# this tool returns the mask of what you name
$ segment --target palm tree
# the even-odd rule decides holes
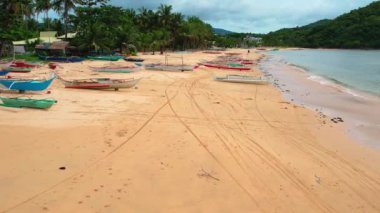
[[[81,3],[80,4],[84,6],[90,7],[95,6],[99,4],[101,5],[105,5],[109,0],[80,0]]]
[[[13,14],[19,16],[30,15],[29,11],[32,4],[31,0],[25,0],[21,1],[17,0],[10,0],[6,1],[6,0],[0,3],[1,7],[3,8],[11,14]]]
[[[51,1],[49,0],[36,0],[36,12],[40,12],[44,11],[45,13],[45,20],[49,20],[49,18],[48,13],[52,6]],[[47,26],[48,30],[50,29],[49,22],[47,22]]]
[[[157,13],[159,16],[159,20],[162,27],[167,27],[167,26],[170,22],[172,18],[171,14],[172,6],[170,5],[165,5],[161,4],[158,9]]]
[[[52,4],[55,11],[59,12],[57,13],[62,13],[64,21],[64,25],[65,39],[67,39],[68,20],[68,17],[70,10],[75,9],[76,5],[82,3],[82,1],[80,0],[55,0]]]
[[[144,7],[143,7],[138,10],[139,12],[139,14],[137,16],[137,22],[141,30],[145,32],[153,30],[151,29],[158,26],[155,26],[157,20],[155,16],[157,15],[151,10],[149,10]]]

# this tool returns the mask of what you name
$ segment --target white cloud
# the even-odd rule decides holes
[[[188,15],[194,15],[201,18],[215,27],[226,29],[239,32],[255,32],[264,33],[286,27],[290,27],[301,26],[322,19],[335,17],[356,8],[365,6],[375,0],[315,0],[311,1],[303,0],[205,0],[201,1],[187,0],[163,0],[159,1],[153,0],[111,0],[111,4],[119,6],[136,8],[145,7],[151,9],[155,9],[161,4],[168,4],[173,6],[173,10]]]

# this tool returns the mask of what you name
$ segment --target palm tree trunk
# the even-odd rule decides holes
[[[50,30],[50,25],[49,20],[48,9],[45,14],[47,25],[47,30]]]
[[[68,12],[65,8],[64,17],[64,26],[65,36],[65,40],[67,40],[67,33],[68,25],[67,20]]]

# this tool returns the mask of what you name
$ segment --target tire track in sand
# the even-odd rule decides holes
[[[50,191],[59,186],[69,181],[73,178],[84,173],[97,165],[101,162],[105,160],[113,154],[117,152],[119,150],[126,144],[140,133],[157,115],[164,107],[168,105],[170,101],[176,97],[178,95],[179,91],[177,91],[173,96],[169,98],[167,95],[167,101],[158,108],[137,130],[136,132],[129,137],[123,142],[117,146],[112,150],[101,158],[96,161],[92,164],[68,177],[49,187],[18,203],[4,210],[0,211],[1,213],[5,213],[13,210],[25,204],[30,202],[46,193],[50,192]],[[170,87],[174,85],[178,81],[174,81],[166,87],[165,91]],[[182,82],[181,85],[183,84]]]
[[[352,165],[346,160],[322,146],[315,143],[306,143],[301,139],[296,136],[287,134],[285,130],[272,125],[270,121],[266,118],[260,110],[257,103],[257,88],[256,86],[255,97],[255,107],[260,115],[270,127],[279,132],[283,133],[284,136],[290,138],[289,142],[292,143],[295,148],[313,158],[310,160],[312,160],[323,165],[330,173],[335,174],[339,171],[347,177],[352,177],[352,175],[359,177],[354,179],[359,180],[363,186],[367,186],[368,189],[374,192],[374,195],[380,191],[379,188],[380,186],[379,181],[370,176],[365,172]],[[380,208],[376,206],[350,184],[342,178],[338,180],[343,183],[348,188],[375,210],[380,211]],[[308,134],[312,134],[304,127],[303,128]],[[360,181],[360,177],[365,179],[368,181]],[[323,161],[319,159],[331,159],[328,161]],[[279,123],[280,125],[285,126],[283,123]],[[299,122],[299,118],[297,114],[297,119]]]
[[[325,212],[331,212],[334,210],[330,207],[322,204],[323,202],[319,199],[317,195],[310,191],[306,185],[294,175],[294,173],[289,170],[285,167],[277,166],[283,164],[276,159],[273,155],[268,152],[262,147],[254,140],[248,137],[247,138],[248,140],[256,145],[256,149],[259,153],[254,151],[254,149],[248,149],[254,153],[254,154],[265,162],[274,170],[286,177],[308,198],[308,200],[321,210]],[[195,104],[202,113],[205,118],[209,120],[207,113],[202,109],[195,99],[192,94],[190,94]],[[227,144],[223,141],[224,144],[230,152],[230,153],[234,158],[238,164],[238,160],[234,154],[230,150]],[[239,126],[240,130],[243,131],[242,127],[235,121],[235,125]],[[188,92],[191,93],[191,89],[195,86],[194,82]],[[219,125],[224,126],[219,120],[216,120]],[[226,95],[221,95],[214,92],[216,95],[224,97]],[[239,107],[246,111],[239,103],[238,104]],[[241,147],[241,152],[246,153]],[[232,108],[236,110],[236,106]],[[247,153],[246,155],[251,159]],[[220,136],[219,139],[223,140]],[[265,118],[265,122],[269,122],[266,120]],[[249,134],[244,134],[247,136]],[[246,173],[246,175],[250,175]]]
[[[236,178],[227,168],[216,156],[207,146],[195,133],[185,122],[178,114],[174,108],[171,102],[172,101],[168,99],[168,103],[171,110],[175,116],[180,122],[190,133],[205,150],[226,173],[239,187],[241,189],[247,194],[253,203],[259,208],[260,208],[260,206],[256,199],[253,196],[249,191],[249,190],[244,187]],[[166,97],[168,97],[168,90],[165,91]],[[179,90],[180,89],[176,90],[179,91]],[[206,77],[208,76],[207,74]]]

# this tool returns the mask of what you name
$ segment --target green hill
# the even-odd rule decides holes
[[[219,28],[214,28],[212,29],[214,34],[219,35],[226,35],[234,33],[234,32]]]
[[[346,14],[340,16],[333,20],[323,20],[301,27],[282,29],[278,31],[267,34],[264,38],[264,44],[270,46],[304,47],[317,48],[321,47],[326,48],[380,48],[380,2],[376,1],[365,7],[354,10]]]

